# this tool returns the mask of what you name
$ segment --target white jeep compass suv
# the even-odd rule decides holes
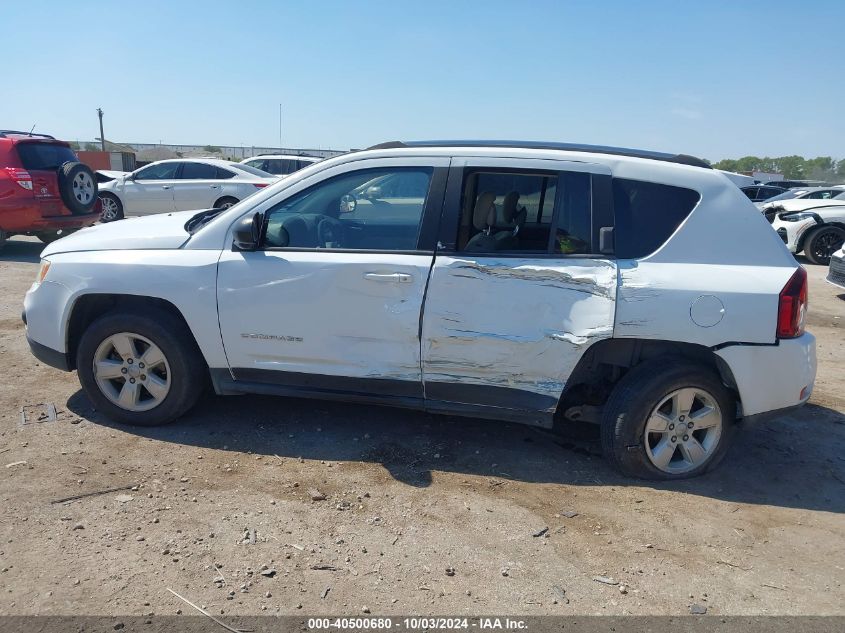
[[[564,143],[460,142],[388,143],[311,165],[226,210],[170,213],[85,229],[46,247],[38,278],[26,295],[24,318],[31,350],[39,359],[58,368],[77,371],[84,390],[98,409],[116,421],[145,425],[168,423],[192,408],[209,379],[217,394],[258,393],[346,400],[513,421],[549,427],[578,420],[600,423],[604,453],[621,472],[638,477],[672,479],[704,473],[724,456],[737,420],[800,405],[810,397],[816,369],[814,336],[804,332],[807,276],[747,197],[721,173],[688,156]]]

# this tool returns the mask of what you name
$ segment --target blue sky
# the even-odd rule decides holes
[[[96,107],[105,109],[106,138],[117,141],[251,145],[278,145],[280,102],[283,110],[284,146],[349,148],[395,139],[478,138],[553,140],[629,146],[690,153],[710,158],[788,154],[845,156],[845,50],[840,33],[845,22],[845,2],[838,0],[778,1],[607,1],[603,2],[456,0],[337,2],[333,1],[75,2],[44,0],[38,3],[4,2],[0,14],[4,27],[0,47],[5,69],[4,94],[0,101],[0,127],[36,129],[71,140],[98,137]]]

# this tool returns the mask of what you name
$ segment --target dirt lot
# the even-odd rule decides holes
[[[0,614],[194,614],[168,587],[216,614],[305,613],[482,614],[686,614],[693,603],[708,607],[708,614],[845,614],[845,341],[845,295],[823,281],[824,269],[812,266],[809,328],[818,336],[819,375],[811,406],[765,425],[745,426],[722,467],[715,474],[673,486],[620,479],[587,444],[568,445],[532,428],[372,407],[259,397],[207,398],[185,420],[165,428],[143,429],[116,426],[93,412],[74,376],[41,365],[29,354],[20,317],[22,297],[36,273],[40,244],[16,237],[0,255],[0,352],[4,371],[0,391]],[[105,489],[137,487],[59,504],[55,500]],[[39,421],[39,403],[55,403],[57,421]],[[617,585],[595,581],[610,576]],[[312,490],[327,499],[312,501]],[[29,422],[20,423],[24,405]]]

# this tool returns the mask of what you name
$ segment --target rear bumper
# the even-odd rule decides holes
[[[741,400],[743,418],[798,406],[806,402],[811,396],[816,373],[816,352],[815,337],[808,332],[797,338],[780,340],[776,345],[733,345],[717,350],[716,354],[724,360],[731,372]]]
[[[87,214],[73,215],[69,213],[58,215],[42,215],[45,210],[38,202],[28,205],[0,205],[0,228],[9,233],[24,233],[37,231],[65,229],[77,229],[92,225],[99,219],[100,207],[98,200],[92,212]],[[61,210],[62,206],[58,205],[57,211]]]

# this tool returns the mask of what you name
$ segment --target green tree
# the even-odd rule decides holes
[[[790,156],[786,156],[775,159],[775,164],[779,172],[783,174],[786,179],[800,179],[805,177],[804,165],[805,161],[803,157],[795,155]]]
[[[92,143],[85,143],[84,147],[84,151],[100,151],[101,147]]]
[[[738,169],[738,161],[734,159],[723,159],[713,164],[712,166],[717,169],[733,172],[736,172]]]
[[[214,154],[218,154],[222,153],[222,149],[217,146],[207,145],[203,147],[203,151]]]
[[[837,176],[845,179],[845,159],[843,159],[838,162],[836,169],[836,172],[835,172]]]

